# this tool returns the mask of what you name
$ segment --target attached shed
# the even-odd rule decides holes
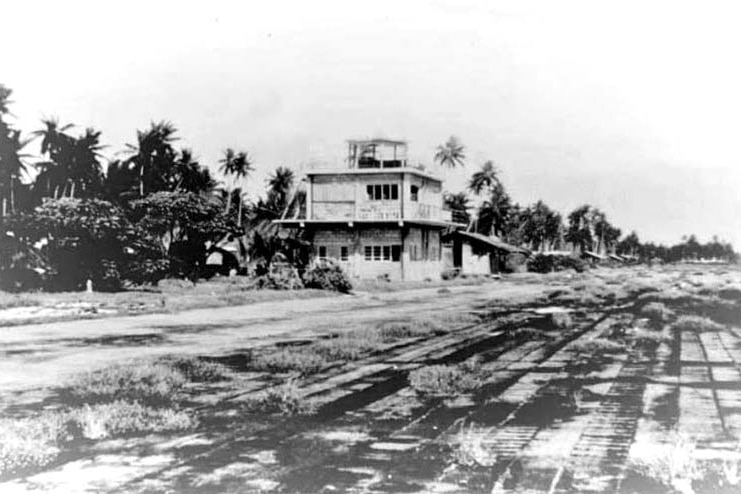
[[[526,261],[530,254],[529,250],[509,244],[496,237],[490,237],[476,233],[461,231],[454,231],[444,236],[444,241],[452,245],[452,266],[447,267],[458,269],[462,274],[475,275],[485,275],[503,272],[521,272],[526,270]]]

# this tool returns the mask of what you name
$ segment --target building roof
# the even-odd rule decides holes
[[[347,142],[349,144],[377,144],[400,145],[407,145],[407,142],[403,140],[396,140],[381,138],[374,138],[372,139],[348,139]]]
[[[588,257],[592,259],[599,260],[603,260],[606,258],[605,257],[599,254],[595,253],[591,251],[584,251],[582,254],[583,256]]]
[[[478,233],[468,232],[458,230],[451,233],[451,235],[462,237],[464,239],[471,240],[483,244],[492,248],[510,253],[520,253],[529,255],[530,251],[527,249],[509,244],[498,238],[483,235]]]
[[[406,223],[414,225],[423,225],[441,228],[460,227],[464,226],[462,224],[438,220],[416,219],[398,219],[380,220],[376,219],[372,220],[350,219],[284,219],[282,220],[273,220],[273,223],[288,226],[322,225],[375,224],[393,224]]]
[[[404,166],[406,167],[372,168],[338,168],[319,170],[309,170],[305,172],[306,176],[313,176],[350,175],[366,175],[389,174],[409,173],[426,179],[442,183],[441,179],[425,171],[412,167]]]

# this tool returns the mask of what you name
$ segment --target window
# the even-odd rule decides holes
[[[326,259],[327,257],[327,247],[325,246],[319,246],[318,249],[318,257],[321,259]]]
[[[410,192],[410,200],[416,202],[418,201],[418,197],[419,187],[415,185],[411,185]]]
[[[340,261],[348,261],[349,257],[349,250],[347,246],[341,246],[340,249]]]
[[[372,185],[366,185],[366,191],[368,200],[372,201],[377,200],[398,200],[399,195],[398,192],[398,184],[376,184]]]
[[[401,255],[401,245],[376,245],[372,246],[364,246],[364,257],[366,261],[383,261],[390,262],[388,261],[399,262]]]

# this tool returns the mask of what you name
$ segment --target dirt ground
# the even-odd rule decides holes
[[[193,355],[228,365],[232,379],[194,389],[188,406],[199,416],[199,427],[186,432],[130,435],[95,441],[78,441],[45,469],[0,477],[0,492],[645,492],[653,483],[628,467],[646,453],[663,448],[679,435],[692,443],[696,456],[710,460],[738,453],[741,436],[741,294],[741,271],[725,268],[600,269],[586,274],[518,275],[480,285],[261,303],[244,306],[0,328],[0,415],[20,418],[63,406],[60,391],[74,374],[128,360],[173,355]],[[474,314],[477,321],[463,319],[446,331],[384,344],[359,359],[334,365],[297,381],[303,398],[315,404],[311,415],[285,416],[245,412],[244,403],[250,396],[284,383],[286,376],[251,370],[244,365],[253,351],[276,346],[293,348],[335,332],[348,331],[390,321],[437,318],[454,321],[456,316]],[[439,399],[420,396],[409,384],[409,373],[424,366],[461,363],[476,356],[486,372],[486,382],[473,392]],[[675,316],[698,315],[714,319],[723,329],[709,332],[671,330],[669,322],[657,330],[668,337],[639,345],[629,334],[645,325],[639,309],[652,300],[666,304]],[[594,342],[618,333],[631,344],[613,353],[595,346]],[[552,313],[570,314],[565,325]]]

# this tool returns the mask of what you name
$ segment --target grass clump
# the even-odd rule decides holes
[[[395,321],[383,323],[378,326],[377,330],[381,338],[385,341],[392,341],[402,339],[421,337],[444,332],[433,321],[423,320],[418,321]]]
[[[358,360],[378,348],[378,346],[382,341],[380,332],[372,330],[358,330],[340,334],[317,343],[313,346],[316,352],[331,362],[340,361],[351,361]]]
[[[641,308],[640,313],[641,316],[647,318],[654,327],[656,327],[666,322],[674,315],[673,311],[664,304],[660,302],[649,302]]]
[[[619,342],[600,337],[583,341],[579,341],[572,344],[571,348],[575,351],[584,354],[593,354],[597,355],[614,354],[622,353],[625,349],[625,345]]]
[[[0,419],[0,477],[20,471],[42,467],[52,462],[57,456],[59,452],[58,441],[65,431],[65,424],[63,418],[57,413],[45,413],[34,418],[12,419]]]
[[[724,326],[706,317],[690,315],[692,316],[681,316],[672,326],[673,330],[682,331],[706,332],[717,331],[721,331],[725,329]]]
[[[467,428],[462,427],[456,435],[451,438],[451,443],[453,447],[452,457],[456,464],[468,467],[491,467],[495,465],[497,460],[496,454],[486,447],[485,440],[490,435],[490,431],[482,428],[477,428],[472,424]]]
[[[185,412],[167,408],[151,408],[136,402],[118,400],[111,403],[97,404],[91,406],[87,404],[70,412],[69,419],[78,427],[82,437],[89,439],[102,439],[121,434],[140,432],[156,432],[191,429],[196,425],[196,420]]]
[[[423,396],[451,396],[473,392],[482,386],[485,377],[480,366],[477,361],[473,360],[456,365],[435,365],[423,367],[412,371],[409,375],[409,382],[412,388]]]
[[[283,348],[256,356],[252,363],[251,367],[255,370],[279,373],[292,372],[297,372],[304,375],[314,374],[320,371],[329,364],[328,359],[316,351],[314,345],[303,347]]]
[[[551,336],[538,329],[530,327],[523,327],[515,330],[508,334],[509,338],[520,341],[530,341],[549,340],[553,339]]]
[[[189,356],[172,356],[161,359],[161,362],[183,374],[188,381],[193,382],[217,382],[227,379],[227,370],[225,366],[214,362],[210,362],[197,357]]]
[[[119,364],[95,371],[83,373],[74,377],[70,384],[70,392],[72,396],[85,402],[94,402],[107,401],[111,399],[126,399],[134,401],[169,401],[184,387],[187,381],[184,374],[172,366],[161,362],[136,362],[125,364]]]
[[[258,394],[247,401],[247,409],[251,412],[286,415],[290,416],[292,415],[307,414],[312,412],[314,408],[313,403],[302,396],[298,386],[293,379],[278,386],[269,389]]]

